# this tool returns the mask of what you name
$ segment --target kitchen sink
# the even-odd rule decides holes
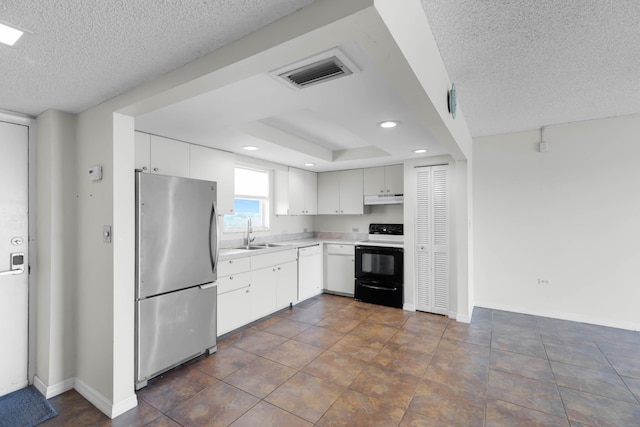
[[[265,245],[250,245],[248,246],[242,246],[234,248],[232,249],[247,250],[254,250],[265,249],[268,247]]]

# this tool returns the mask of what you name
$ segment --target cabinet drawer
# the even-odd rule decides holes
[[[251,266],[249,256],[244,258],[240,258],[228,260],[220,261],[218,264],[217,273],[217,277],[219,278],[248,271],[250,270]]]
[[[310,256],[318,254],[321,254],[321,245],[319,244],[318,244],[310,246],[304,247],[299,248],[299,256]]]
[[[218,295],[219,295],[239,289],[251,286],[251,272],[246,272],[235,275],[226,276],[221,278],[216,281],[217,285],[217,291]]]
[[[354,244],[327,244],[327,254],[332,255],[354,255]]]
[[[251,269],[255,270],[284,263],[291,261],[297,260],[297,250],[293,249],[289,250],[275,252],[251,257]]]

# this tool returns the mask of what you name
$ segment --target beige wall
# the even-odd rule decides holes
[[[545,153],[538,152],[539,131],[533,131],[474,139],[475,279],[475,305],[640,330],[640,226],[640,169],[637,162],[640,157],[640,117],[633,116],[548,127],[544,135],[550,149]],[[538,278],[549,279],[550,285],[538,285]]]

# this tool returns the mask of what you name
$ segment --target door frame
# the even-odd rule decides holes
[[[35,117],[0,110],[0,121],[28,127],[28,219],[29,223],[28,228],[28,236],[27,243],[29,255],[29,262],[27,266],[28,280],[28,345],[27,378],[29,384],[32,384],[35,375],[36,361],[36,339],[37,321],[36,268],[36,194],[35,190],[36,176],[35,166],[36,162],[36,122]]]

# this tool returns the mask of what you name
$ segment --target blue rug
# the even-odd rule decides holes
[[[25,388],[0,397],[0,427],[33,427],[57,415],[57,413],[45,398],[32,385]]]

